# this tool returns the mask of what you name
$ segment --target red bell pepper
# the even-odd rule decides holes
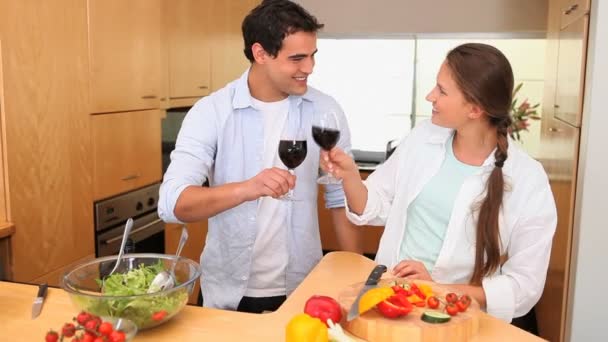
[[[308,299],[305,305],[304,312],[312,317],[318,318],[324,323],[328,326],[327,320],[330,319],[335,323],[339,323],[342,318],[342,312],[341,308],[339,304],[336,300],[331,297],[327,296],[314,295]]]

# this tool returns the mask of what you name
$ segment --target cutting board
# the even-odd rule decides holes
[[[353,335],[370,342],[387,342],[394,341],[429,342],[448,341],[452,342],[467,341],[477,334],[479,327],[479,318],[481,311],[479,304],[474,300],[466,311],[452,317],[449,322],[437,324],[428,323],[421,320],[421,316],[424,311],[433,310],[426,307],[415,307],[408,315],[394,319],[385,318],[374,308],[361,315],[350,322],[346,321],[347,312],[365,283],[361,282],[348,287],[339,293],[338,300],[344,312],[344,318],[341,323],[342,327]],[[415,280],[415,284],[429,284],[436,296],[444,300],[447,293],[454,292],[460,296],[459,292],[431,282]],[[410,282],[404,279],[384,279],[380,281],[379,286],[387,285],[394,280],[399,283]]]

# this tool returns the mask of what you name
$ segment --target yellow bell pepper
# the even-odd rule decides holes
[[[328,331],[327,327],[320,319],[311,317],[307,314],[303,313],[293,317],[287,325],[286,330],[286,342],[328,342]]]
[[[363,294],[360,300],[359,305],[359,313],[362,314],[376,306],[379,303],[385,300],[394,295],[393,289],[389,287],[378,287],[369,290]]]
[[[419,284],[418,287],[421,291],[427,298],[434,295],[434,294],[430,285],[426,284]]]

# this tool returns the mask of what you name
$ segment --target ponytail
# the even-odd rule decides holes
[[[473,274],[470,282],[474,285],[481,285],[482,279],[486,276],[490,275],[496,271],[500,265],[500,248],[499,215],[502,204],[504,191],[504,181],[502,168],[507,158],[508,142],[507,133],[511,123],[511,118],[507,116],[499,119],[492,117],[489,119],[495,126],[497,130],[497,145],[495,155],[495,166],[488,179],[486,196],[479,208],[479,213],[476,232],[476,243],[475,262]]]

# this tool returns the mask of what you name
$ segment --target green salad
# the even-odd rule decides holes
[[[130,319],[141,329],[157,325],[166,319],[174,315],[188,300],[188,291],[186,287],[180,289],[176,289],[168,293],[151,294],[134,298],[111,298],[80,296],[79,300],[84,310],[101,316],[120,317]],[[154,277],[165,268],[160,260],[157,264],[147,265],[141,264],[137,267],[124,274],[116,273],[106,278],[103,287],[103,294],[107,296],[133,296],[146,294]],[[98,284],[102,284],[102,280],[97,280]]]

